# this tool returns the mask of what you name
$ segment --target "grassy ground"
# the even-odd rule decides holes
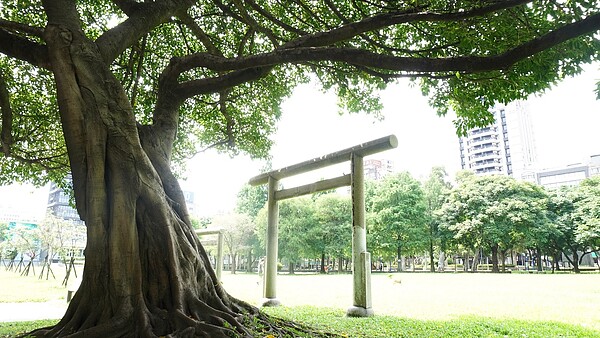
[[[600,274],[530,274],[446,273],[442,274],[418,273],[377,273],[372,275],[372,301],[375,314],[422,320],[450,320],[468,316],[514,320],[539,321],[554,321],[600,329]],[[280,275],[277,279],[277,296],[284,306],[296,306],[307,305],[345,310],[352,305],[352,275],[302,275],[298,276]],[[234,276],[224,273],[223,280],[224,286],[232,295],[255,304],[260,300],[262,288],[258,276],[241,274]]]
[[[450,273],[440,274],[418,273],[375,273],[372,277],[373,308],[377,316],[367,319],[344,318],[345,311],[352,303],[352,275],[279,275],[277,281],[278,298],[284,306],[265,310],[268,314],[317,326],[324,330],[333,331],[353,337],[600,337],[600,274],[486,274]],[[21,277],[18,273],[5,271],[0,268],[0,302],[23,302],[56,300],[66,297],[66,289],[60,285],[62,278],[58,276],[56,280],[39,280],[37,276]],[[261,298],[262,283],[257,275],[240,273],[236,275],[224,273],[223,282],[226,289],[234,296],[254,304]],[[53,322],[24,322],[20,323],[0,323],[0,337],[8,337],[17,332],[24,332],[36,327],[49,325]]]
[[[55,300],[65,300],[67,292],[65,287],[61,285],[65,275],[65,271],[64,267],[57,264],[52,268],[55,278],[50,274],[48,280],[46,280],[46,273],[41,280],[38,275],[42,272],[40,267],[35,267],[35,276],[32,272],[27,276],[23,276],[17,271],[6,271],[5,267],[0,265],[0,303],[45,302]],[[79,267],[78,272],[82,269]]]

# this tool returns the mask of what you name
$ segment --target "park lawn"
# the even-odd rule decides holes
[[[40,280],[39,275],[41,271],[36,266],[36,276],[32,273],[28,276],[21,276],[19,272],[13,271],[8,271],[3,267],[0,268],[0,302],[5,303],[40,302],[45,302],[55,300],[66,300],[67,288],[61,284],[64,278],[64,267],[54,267],[55,279],[50,275],[47,281],[45,275]]]
[[[59,320],[38,320],[36,321],[14,322],[0,322],[0,338],[16,337],[25,333],[30,332],[36,329],[49,326],[56,324]]]
[[[309,306],[300,306],[296,307],[280,307],[264,308],[263,311],[275,317],[293,321],[328,332],[333,332],[345,337],[368,337],[372,338],[413,337],[437,337],[442,338],[461,337],[525,337],[529,338],[568,337],[600,337],[600,331],[571,324],[543,321],[530,321],[488,318],[475,316],[462,316],[456,319],[448,320],[421,320],[402,318],[391,316],[376,316],[369,318],[346,318],[344,310],[328,308],[320,308]]]
[[[376,316],[369,318],[346,318],[344,310],[327,308],[319,308],[308,306],[265,308],[264,311],[274,317],[291,320],[310,327],[320,331],[336,334],[341,337],[399,338],[403,337],[412,338],[425,337],[429,338],[501,337],[525,337],[529,338],[568,337],[600,337],[600,331],[564,323],[492,319],[483,317],[466,316],[451,320],[420,320],[401,318],[390,316]],[[38,328],[55,324],[56,320],[0,323],[0,337],[14,337]]]

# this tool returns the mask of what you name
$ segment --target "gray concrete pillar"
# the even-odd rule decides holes
[[[371,287],[370,283],[371,275],[371,266],[370,255],[367,251],[366,242],[365,201],[364,174],[363,157],[354,153],[351,156],[351,168],[352,214],[353,218],[352,235],[352,251],[353,273],[353,306],[347,310],[347,315],[354,317],[367,317],[373,315],[371,299]]]
[[[265,277],[264,276],[263,295],[262,306],[278,306],[280,303],[276,296],[276,284],[278,253],[278,222],[279,212],[278,203],[274,196],[278,186],[278,180],[271,177],[268,178],[268,200],[267,204],[268,212],[268,217],[266,245]]]

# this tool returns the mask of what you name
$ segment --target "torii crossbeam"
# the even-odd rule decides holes
[[[278,201],[285,199],[350,185],[352,194],[352,253],[353,287],[353,306],[348,309],[347,316],[366,317],[373,315],[371,296],[371,258],[366,246],[366,235],[363,157],[383,151],[396,148],[398,144],[397,138],[393,134],[385,137],[303,162],[256,176],[250,179],[249,184],[254,186],[268,183],[268,217],[266,249],[265,280],[263,291],[263,306],[276,306],[280,304],[276,296],[276,285],[278,246]],[[340,163],[351,161],[351,174],[288,189],[278,190],[278,183],[281,179]]]

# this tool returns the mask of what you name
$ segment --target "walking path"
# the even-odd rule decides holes
[[[61,319],[67,308],[67,303],[63,300],[53,300],[55,301],[43,302],[21,303],[0,303],[0,322],[28,321],[46,319]]]

